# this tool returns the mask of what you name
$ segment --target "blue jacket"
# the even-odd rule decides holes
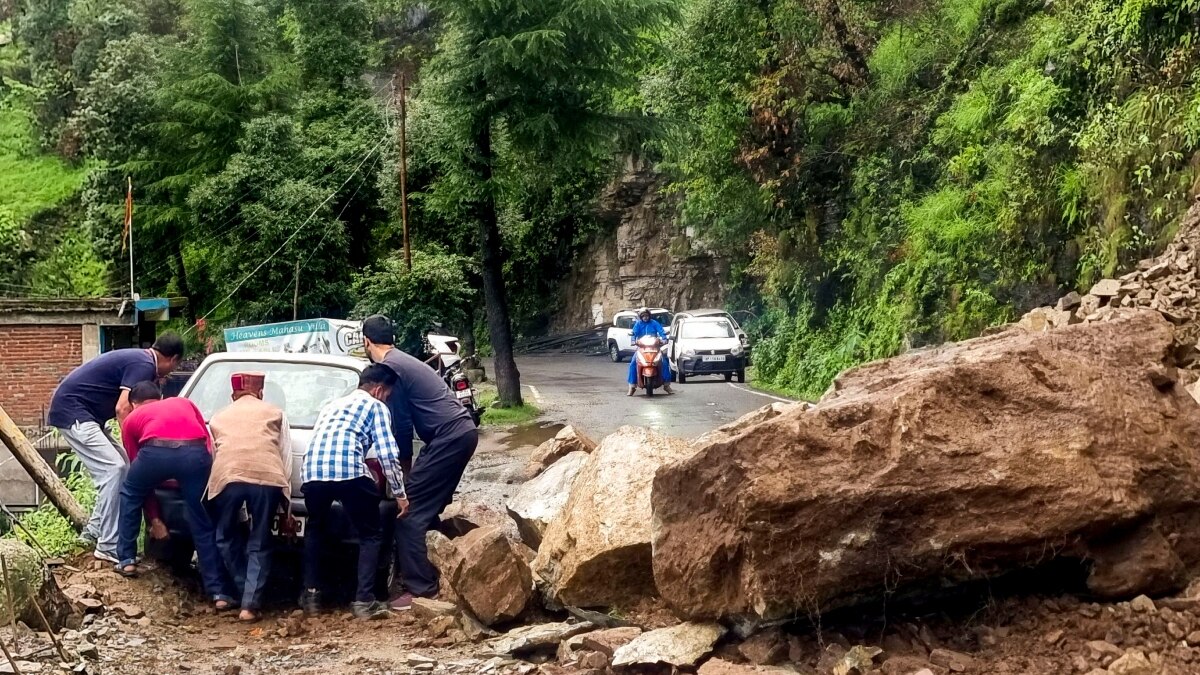
[[[639,319],[633,324],[633,338],[634,342],[646,335],[656,335],[665,342],[669,339],[662,325],[655,320],[643,321]]]

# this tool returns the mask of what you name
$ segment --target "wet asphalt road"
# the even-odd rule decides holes
[[[675,395],[657,393],[649,398],[641,391],[633,397],[625,396],[628,361],[614,365],[606,355],[559,354],[526,356],[517,359],[526,399],[544,411],[544,421],[575,425],[593,438],[599,439],[624,425],[642,425],[677,437],[691,438],[731,421],[778,398],[750,390],[747,385],[725,382],[721,376],[693,377],[685,384],[674,384]]]

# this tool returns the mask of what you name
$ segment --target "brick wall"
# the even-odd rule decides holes
[[[20,427],[33,427],[41,424],[43,411],[47,409],[54,390],[62,379],[83,361],[82,348],[82,328],[78,325],[0,325],[0,404]]]

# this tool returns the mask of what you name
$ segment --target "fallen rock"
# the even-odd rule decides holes
[[[1092,544],[1089,548],[1089,554],[1094,563],[1087,582],[1089,590],[1102,597],[1117,599],[1127,598],[1138,592],[1158,594],[1178,588],[1185,572],[1185,565],[1157,526],[1141,527],[1117,537]],[[1143,595],[1133,601],[1141,606],[1140,600],[1144,598],[1152,612],[1154,605],[1153,601]]]
[[[1121,289],[1121,281],[1114,279],[1104,279],[1094,284],[1088,294],[1101,298],[1109,298],[1118,295]]]
[[[25,543],[13,538],[2,538],[0,542],[0,556],[4,557],[8,570],[8,579],[0,579],[0,587],[11,582],[12,607],[17,619],[29,626],[42,626],[41,620],[34,606],[35,599],[53,628],[58,629],[70,622],[72,615],[78,616],[72,606],[72,600],[65,595],[45,566],[40,555]],[[98,601],[91,598],[82,597],[73,604],[91,611],[98,611],[104,605],[89,607]],[[8,600],[0,604],[0,616],[6,617],[4,623],[8,623]],[[0,590],[0,596],[7,598],[7,590]]]
[[[1173,327],[1155,312],[1125,310],[1113,321],[1035,333],[1014,329],[983,338],[910,353],[844,372],[816,408],[793,410],[657,470],[653,485],[654,578],[662,598],[682,617],[701,621],[733,616],[779,619],[818,607],[827,610],[879,597],[890,590],[903,593],[986,577],[1046,561],[1046,552],[1086,559],[1089,538],[1121,528],[1161,527],[1185,566],[1200,562],[1200,455],[1200,414],[1183,388],[1163,381],[1173,342]]]
[[[454,616],[458,611],[457,606],[451,603],[428,598],[415,597],[412,602],[411,611],[414,617],[423,622],[428,622],[440,616]]]
[[[1141,650],[1132,649],[1126,652],[1119,658],[1109,665],[1107,672],[1111,675],[1156,675],[1162,671],[1155,667]]]
[[[439,522],[436,529],[451,539],[463,536],[477,528],[494,526],[504,528],[508,526],[508,518],[497,510],[482,504],[471,502],[455,501],[445,508],[439,518]]]
[[[486,626],[517,618],[525,609],[533,595],[533,579],[528,563],[499,527],[487,527],[473,530],[455,542],[457,559],[451,570],[450,583],[457,595],[476,618]]]
[[[135,620],[143,617],[145,613],[139,606],[127,603],[117,603],[110,606],[110,610],[118,613],[126,619]]]
[[[531,455],[525,473],[526,479],[532,479],[568,455],[576,452],[591,453],[597,447],[596,443],[573,426],[569,425],[564,427],[552,438],[539,445]]]
[[[946,668],[929,663],[928,659],[918,656],[906,656],[892,656],[885,660],[881,667],[882,672],[886,675],[939,675],[950,672]]]
[[[738,653],[749,662],[756,665],[773,665],[785,659],[788,653],[788,643],[782,632],[777,628],[771,628],[753,635],[738,646]]]
[[[932,664],[944,667],[954,673],[966,672],[971,669],[975,662],[973,658],[966,654],[946,649],[935,649],[930,652],[929,660]]]
[[[620,627],[586,633],[581,636],[581,643],[583,648],[601,653],[611,658],[617,649],[627,644],[641,635],[643,629],[636,627]]]
[[[617,667],[637,665],[653,665],[661,663],[678,667],[690,667],[709,654],[725,631],[719,624],[688,622],[643,633],[614,652],[612,666]]]
[[[650,488],[655,473],[662,465],[691,456],[694,452],[685,441],[663,435],[647,428],[623,427],[602,441],[579,472],[565,507],[547,528],[533,565],[534,573],[544,580],[546,597],[557,603],[585,607],[608,606],[636,601],[655,592],[651,560],[651,527]]]
[[[518,627],[488,642],[488,648],[491,653],[499,656],[508,655],[523,655],[539,651],[548,651],[552,654],[562,641],[595,628],[590,623],[574,623],[560,622]]]
[[[743,431],[755,425],[775,418],[789,410],[798,408],[803,409],[812,406],[807,402],[788,403],[780,402],[775,402],[757,409],[729,423],[707,432],[697,437],[691,441],[691,445],[698,448],[720,440],[727,440],[739,434]]]
[[[713,658],[704,663],[697,671],[698,675],[773,675],[794,674],[796,671],[790,669],[777,667],[739,664],[718,658]]]
[[[874,669],[874,658],[883,652],[880,648],[861,645],[856,645],[849,650],[837,665],[832,669],[832,675],[850,675],[854,673],[864,675]]]
[[[1157,611],[1154,601],[1145,595],[1139,595],[1130,602],[1131,608],[1135,611],[1141,613],[1153,613]]]
[[[535,478],[524,484],[508,502],[506,510],[515,523],[522,540],[535,551],[539,548],[545,531],[551,522],[559,516],[566,504],[578,475],[590,455],[583,452],[573,452],[560,459]]]

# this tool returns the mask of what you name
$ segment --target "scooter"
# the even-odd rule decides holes
[[[429,333],[425,336],[433,354],[426,362],[437,371],[456,398],[469,412],[476,426],[480,424],[483,412],[476,402],[476,393],[465,372],[464,361],[468,360],[475,361],[475,356],[464,360],[459,353],[458,337]]]
[[[654,390],[664,385],[661,368],[663,355],[662,350],[665,344],[661,339],[653,335],[646,335],[637,340],[635,353],[636,373],[635,386],[646,391],[646,396],[654,396]]]

